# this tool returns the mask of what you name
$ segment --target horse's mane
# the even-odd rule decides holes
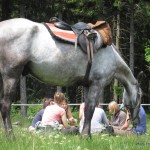
[[[118,53],[121,57],[122,56],[119,50],[113,42],[112,45]]]

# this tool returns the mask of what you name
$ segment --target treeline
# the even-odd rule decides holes
[[[127,1],[119,0],[113,0],[109,1],[101,0],[53,0],[0,0],[0,19],[1,21],[12,18],[21,17],[27,18],[34,21],[41,22],[49,22],[50,17],[56,16],[70,24],[73,24],[77,22],[82,21],[88,23],[94,23],[98,20],[103,20],[107,21],[110,25],[112,30],[113,40],[114,44],[116,45],[120,52],[120,53],[130,67],[136,78],[141,70],[144,72],[143,76],[140,80],[143,93],[143,99],[142,103],[149,103],[150,93],[150,76],[145,59],[145,46],[150,38],[150,2],[147,0],[125,0]],[[34,99],[38,100],[45,96],[49,96],[52,97],[54,92],[56,91],[56,87],[52,87],[48,85],[42,84],[27,76],[26,82],[27,88],[27,98],[29,103]],[[112,84],[107,87],[105,91],[105,103],[115,98],[119,101],[121,99],[122,95],[121,91],[122,87],[116,80]],[[62,90],[66,93],[71,103],[80,102],[83,97],[83,87],[68,87],[70,88],[63,87]],[[15,101],[20,101],[20,84],[18,84],[18,88],[16,96]]]

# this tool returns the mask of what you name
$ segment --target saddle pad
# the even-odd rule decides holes
[[[95,30],[102,36],[104,43],[104,44],[109,45],[113,44],[112,43],[112,36],[111,29],[109,25],[106,21],[98,21],[94,24],[90,23],[88,24],[91,28]]]
[[[50,23],[46,23],[46,24],[50,29],[52,34],[58,38],[63,40],[66,41],[73,43],[75,43],[76,39],[76,36],[73,31],[63,30],[54,26],[54,24]]]

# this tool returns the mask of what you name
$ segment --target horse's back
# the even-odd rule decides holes
[[[8,41],[14,39],[15,37],[19,37],[18,38],[24,34],[24,33],[28,31],[33,30],[33,27],[34,29],[37,23],[31,21],[27,19],[21,18],[17,18],[13,19],[7,20],[0,22],[0,38],[3,38],[3,40],[7,40]]]
[[[16,27],[25,26],[29,25],[30,27],[30,25],[36,23],[28,19],[24,18],[12,18],[14,19],[5,20],[0,22],[0,27],[7,27],[5,28],[11,27],[9,28],[14,27],[14,24]]]

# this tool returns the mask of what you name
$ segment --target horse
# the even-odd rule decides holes
[[[84,84],[84,78],[87,70],[87,66],[88,62],[87,55],[81,49],[79,45],[77,45],[76,50],[74,45],[54,38],[48,31],[46,27],[42,23],[34,22],[30,20],[23,18],[15,18],[0,22],[0,91],[0,109],[6,133],[9,134],[13,133],[10,115],[11,111],[11,106],[12,100],[16,90],[17,83],[21,75],[25,75],[29,74],[34,77],[38,80],[47,84],[54,86],[66,86]],[[85,119],[83,129],[81,135],[86,135],[91,136],[90,129],[91,120],[95,107],[95,106],[105,87],[107,85],[115,78],[119,80],[123,84],[124,88],[124,92],[123,97],[125,106],[130,110],[133,123],[135,126],[138,122],[138,116],[140,101],[140,88],[137,81],[133,75],[132,72],[121,56],[119,54],[114,44],[103,47],[99,47],[97,51],[93,54],[93,58],[91,67],[89,73],[88,79],[88,83],[85,88],[87,93],[85,101]]]

